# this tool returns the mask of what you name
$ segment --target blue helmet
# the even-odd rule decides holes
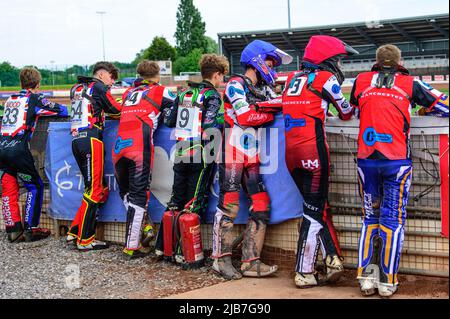
[[[292,62],[293,58],[292,56],[281,50],[269,43],[261,40],[254,40],[245,47],[241,55],[241,59],[240,60],[241,66],[245,68],[249,65],[253,67],[258,71],[262,78],[266,83],[270,85],[274,85],[277,77],[276,73],[273,69],[269,68],[265,61],[270,57],[274,62],[274,67],[279,66],[282,64],[288,64]]]

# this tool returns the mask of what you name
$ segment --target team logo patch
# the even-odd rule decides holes
[[[332,86],[332,92],[335,94],[339,94],[341,91],[341,89],[339,85],[335,84]]]
[[[377,133],[373,127],[369,127],[364,131],[363,136],[363,141],[364,141],[366,145],[371,146],[375,145],[376,142],[385,143],[392,143],[393,141],[392,135],[389,134]]]
[[[119,136],[117,139],[115,143],[114,150],[115,154],[119,154],[123,149],[130,147],[133,145],[133,139],[128,139],[124,140]]]
[[[241,90],[236,88],[232,85],[233,83],[237,84],[237,82],[232,82],[229,87],[227,93],[230,98],[234,97],[236,94],[236,93],[241,95],[245,95],[245,92]]]
[[[231,98],[235,95],[236,91],[234,87],[232,86],[230,86],[228,90],[228,96]]]
[[[238,110],[248,105],[247,103],[243,101],[241,101],[237,102],[234,106],[235,110]]]
[[[19,178],[25,182],[31,182],[32,178],[31,176],[26,174],[20,173],[17,174],[17,175]]]
[[[302,127],[306,126],[306,120],[302,118],[298,119],[294,119],[291,115],[287,114],[285,117],[284,121],[285,123],[285,128],[286,132],[289,132],[292,128],[297,127]]]

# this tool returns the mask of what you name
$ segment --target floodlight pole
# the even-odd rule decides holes
[[[100,15],[101,19],[102,38],[103,55],[103,61],[105,61],[105,49],[104,32],[103,15],[107,13],[104,11],[96,11],[96,13]]]
[[[52,83],[53,89],[55,85],[54,70],[54,65],[55,61],[51,60],[53,61],[50,61],[50,62],[52,66],[51,70],[52,78]]]
[[[288,6],[288,28],[291,29],[291,19],[290,4],[290,0],[287,0]]]

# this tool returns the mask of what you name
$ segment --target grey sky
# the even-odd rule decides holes
[[[176,27],[176,12],[179,0],[150,1],[140,0],[80,0],[74,1],[52,0],[0,0],[0,62],[8,61],[17,66],[32,64],[39,66],[50,65],[50,61],[55,61],[55,65],[90,64],[102,59],[101,26],[100,17],[95,11],[107,11],[104,16],[106,60],[130,62],[137,52],[148,46],[154,36],[165,36],[171,44],[176,44],[173,37]],[[415,16],[449,12],[448,0],[319,0],[313,1],[291,0],[291,27],[303,27],[307,26]],[[219,32],[227,32],[287,28],[287,0],[193,0],[206,23],[207,35],[216,39]]]

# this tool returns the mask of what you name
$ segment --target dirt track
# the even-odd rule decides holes
[[[380,298],[376,295],[371,297],[361,297],[356,279],[355,271],[348,270],[338,283],[332,286],[326,286],[307,289],[298,289],[293,282],[293,274],[286,272],[280,273],[275,277],[261,279],[245,278],[241,280],[222,283],[180,294],[165,297],[171,299],[248,299],[346,299],[369,298]],[[399,299],[427,299],[434,298],[445,299],[449,298],[449,283],[448,278],[441,278],[418,276],[400,275],[400,287],[398,293],[392,298]]]

